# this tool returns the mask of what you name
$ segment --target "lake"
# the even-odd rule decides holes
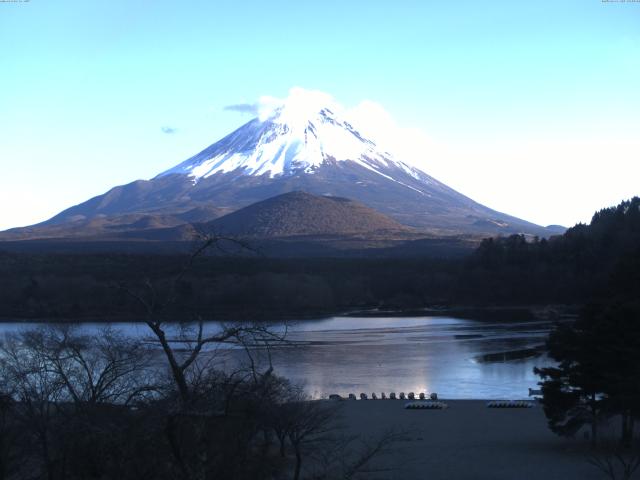
[[[417,317],[334,317],[325,319],[299,321],[289,325],[287,337],[292,344],[271,349],[271,357],[276,373],[303,384],[308,393],[317,398],[333,394],[363,393],[416,392],[437,392],[440,398],[461,399],[514,399],[527,398],[529,388],[537,388],[538,377],[533,374],[533,367],[548,365],[552,362],[543,355],[534,355],[533,349],[542,345],[551,326],[550,322],[543,321],[506,323],[435,316]],[[148,337],[147,326],[137,323],[120,323],[111,325],[131,336]],[[245,356],[237,350],[218,351],[220,365],[229,368]],[[32,323],[0,323],[0,334],[38,326]],[[98,333],[104,324],[86,323],[79,327],[84,333]],[[216,322],[207,322],[206,329],[210,331],[219,330],[220,324]],[[257,356],[265,359],[264,351]]]

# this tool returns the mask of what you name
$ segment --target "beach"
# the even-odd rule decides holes
[[[529,409],[517,408],[504,409],[487,408],[487,402],[478,400],[457,400],[445,401],[449,408],[442,410],[406,410],[404,400],[347,400],[339,402],[341,422],[348,434],[359,435],[366,440],[372,440],[391,430],[407,432],[393,447],[393,452],[376,459],[375,466],[391,469],[385,472],[372,473],[367,478],[403,479],[408,478],[430,479],[517,480],[535,479],[556,480],[577,479],[588,480],[605,478],[598,470],[588,463],[589,443],[583,439],[567,439],[559,437],[548,429],[543,410],[539,405]]]

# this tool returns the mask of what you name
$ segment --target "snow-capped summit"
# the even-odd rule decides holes
[[[386,170],[392,165],[405,171],[416,178],[420,177],[422,172],[396,159],[388,152],[381,150],[373,138],[366,138],[350,120],[347,111],[327,94],[296,88],[291,90],[289,97],[282,101],[272,99],[262,103],[258,117],[196,155],[159,175],[180,174],[188,175],[195,181],[206,178],[219,172],[228,173],[236,170],[246,175],[266,175],[273,177],[301,172],[312,174],[326,161],[352,161],[374,172],[387,176]]]
[[[328,94],[295,88],[285,100],[264,97],[255,109],[256,117],[233,132],[187,160],[149,180],[140,180],[113,188],[107,192],[66,210],[44,223],[48,226],[86,222],[125,215],[129,218],[145,218],[150,215],[168,225],[184,222],[205,222],[269,198],[295,191],[300,191],[319,196],[331,196],[351,199],[390,217],[403,225],[416,228],[432,236],[468,234],[474,235],[528,233],[543,236],[550,234],[544,228],[488,208],[463,195],[406,162],[405,158],[395,157],[373,131],[384,131],[380,122],[354,109],[345,109]]]

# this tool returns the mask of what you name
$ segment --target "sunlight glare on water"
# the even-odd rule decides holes
[[[347,394],[394,392],[437,393],[442,398],[527,398],[528,388],[536,388],[537,378],[533,372],[533,367],[549,364],[549,358],[538,356],[508,361],[497,356],[499,361],[483,361],[483,355],[517,351],[542,345],[551,326],[548,322],[518,322],[514,323],[479,321],[448,317],[333,317],[328,319],[293,322],[287,325],[288,345],[271,349],[271,357],[276,373],[304,385],[307,392],[315,397],[325,397],[332,393]],[[110,325],[134,337],[150,337],[147,327],[141,323],[119,323]],[[34,327],[39,324],[5,323],[0,326],[0,332],[6,333]],[[96,333],[105,325],[90,323],[77,327],[84,333]],[[221,330],[219,322],[206,322],[205,331],[212,332]],[[230,353],[237,361],[228,360],[220,365],[236,364],[244,353],[238,351]],[[284,331],[284,326],[277,325],[278,331]],[[178,328],[169,329],[175,334]]]

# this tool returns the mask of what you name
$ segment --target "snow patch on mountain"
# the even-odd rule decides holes
[[[274,177],[302,172],[312,174],[323,164],[330,161],[352,161],[393,181],[392,169],[400,169],[417,179],[428,182],[430,177],[407,163],[395,159],[393,155],[379,148],[375,140],[365,137],[349,120],[348,111],[329,95],[322,92],[293,88],[286,99],[282,100],[264,96],[259,103],[259,116],[218,142],[173,168],[162,173],[158,176],[173,174],[187,175],[195,181],[220,173],[236,171],[246,175]]]

